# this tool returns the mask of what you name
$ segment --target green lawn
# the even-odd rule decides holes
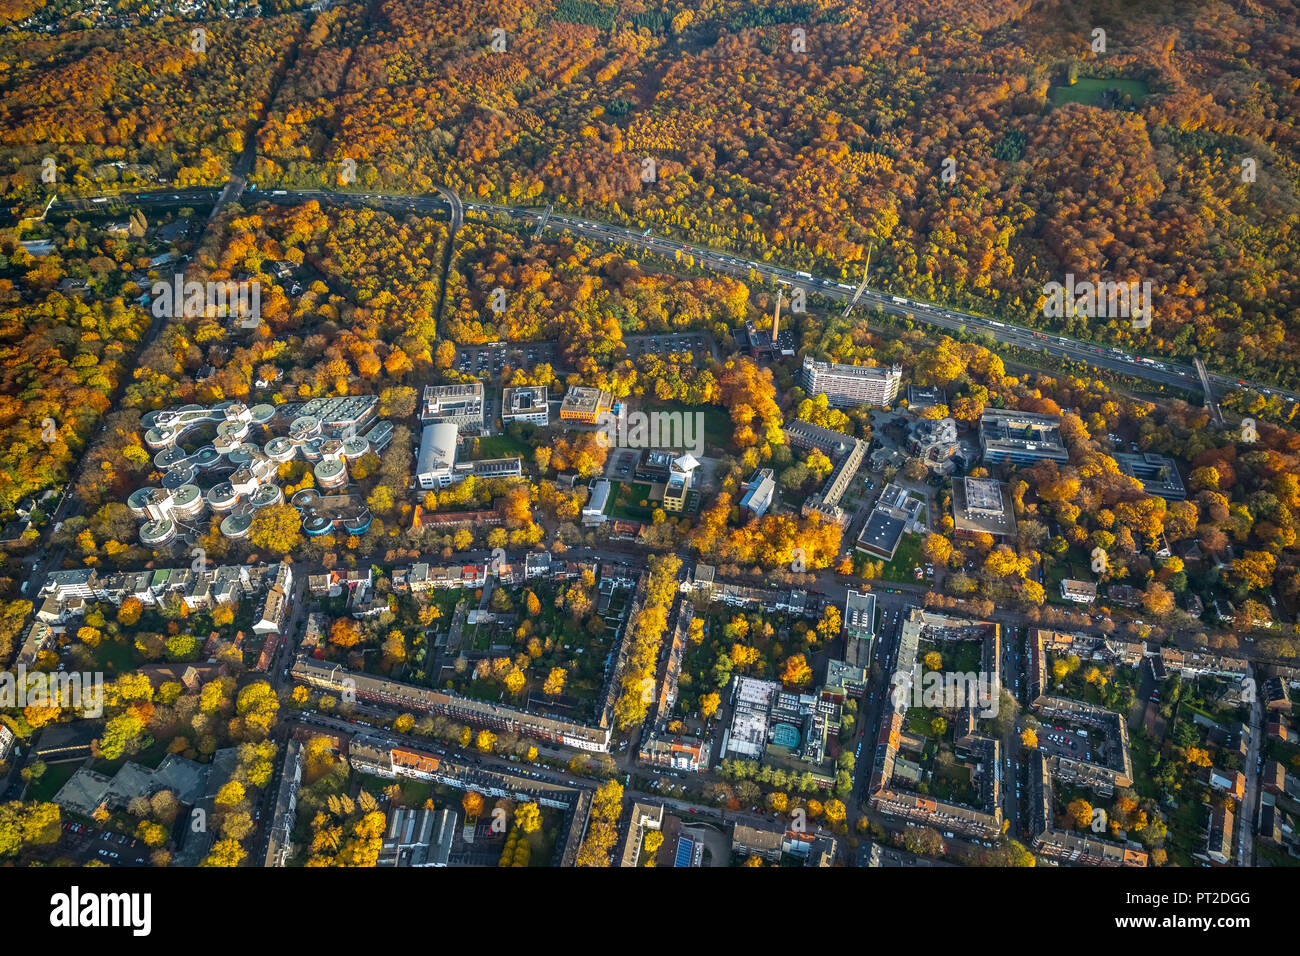
[[[706,448],[724,449],[730,445],[734,427],[727,409],[715,405],[691,406],[676,402],[667,402],[647,401],[643,409],[647,411],[681,412],[687,414],[703,414],[704,441]],[[698,431],[693,431],[692,436],[698,435]]]
[[[1147,84],[1140,80],[1109,78],[1079,78],[1074,85],[1056,86],[1051,88],[1052,105],[1059,106],[1069,103],[1080,103],[1085,105],[1100,106],[1104,92],[1111,89],[1116,89],[1132,98],[1133,105],[1140,106],[1149,94]]]
[[[655,503],[650,501],[651,485],[643,483],[633,483],[629,484],[617,483],[614,488],[613,501],[608,512],[612,517],[641,522],[649,522]],[[644,507],[640,505],[641,500],[645,500],[649,503]]]
[[[104,639],[96,650],[95,668],[105,673],[106,680],[110,680],[122,674],[132,671],[135,667],[134,652],[133,647],[128,643],[116,642]],[[199,646],[203,642],[199,640]]]
[[[893,560],[884,565],[881,575],[883,580],[895,582],[920,583],[915,576],[914,567],[920,565],[923,569],[926,560],[923,550],[924,536],[917,534],[904,534]],[[923,576],[920,582],[925,582]]]
[[[47,802],[52,800],[54,796],[73,775],[82,764],[78,759],[54,764],[49,764],[40,778],[29,786],[26,796],[26,800]]]
[[[1044,587],[1047,602],[1065,605],[1075,604],[1061,597],[1060,584],[1063,579],[1068,578],[1079,580],[1090,581],[1095,577],[1088,563],[1074,559],[1068,551],[1064,558],[1044,561]]]
[[[492,459],[519,456],[523,457],[527,461],[531,461],[532,449],[527,443],[506,434],[495,435],[478,438],[478,458],[483,459]]]

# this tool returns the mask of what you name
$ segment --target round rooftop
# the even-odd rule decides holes
[[[196,474],[196,468],[187,465],[170,469],[163,477],[162,484],[165,489],[174,491],[192,482]]]
[[[249,502],[253,507],[260,508],[275,504],[281,501],[283,496],[280,487],[273,485],[265,485],[258,488],[249,498]]]
[[[315,489],[309,488],[298,491],[294,494],[291,500],[291,504],[295,507],[300,509],[313,508],[318,507],[321,500],[321,494]]]
[[[252,520],[251,516],[244,514],[232,514],[224,518],[219,525],[220,533],[229,538],[241,538],[248,534],[251,528]]]
[[[176,531],[174,523],[169,519],[150,520],[142,525],[140,531],[140,541],[147,546],[152,546],[164,543],[172,539]]]
[[[142,487],[132,492],[128,497],[126,502],[129,508],[142,508],[148,503],[149,493],[157,489],[149,487]]]
[[[333,522],[324,516],[313,514],[306,518],[303,523],[304,530],[308,535],[317,536],[327,534],[332,528]]]

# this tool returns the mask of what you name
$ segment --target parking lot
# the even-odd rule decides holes
[[[1092,747],[1093,742],[1087,732],[1081,729],[1072,728],[1065,725],[1044,725],[1039,732],[1039,746],[1046,754],[1056,754],[1097,763]]]
[[[71,821],[64,821],[62,843],[69,850],[69,855],[83,863],[98,861],[110,866],[148,866],[150,850],[146,845],[130,836],[97,830],[91,827]]]
[[[454,366],[459,373],[487,378],[498,377],[505,366],[529,369],[539,364],[549,364],[556,368],[560,357],[559,343],[553,342],[496,342],[479,345],[463,346],[458,350]],[[704,333],[670,333],[626,336],[623,340],[629,358],[652,354],[687,353],[702,357],[718,358],[712,337]]]
[[[667,334],[625,336],[624,341],[629,359],[645,354],[666,354],[674,352],[683,352],[701,356],[707,355],[714,358],[711,338],[706,337],[703,333],[673,333]]]
[[[625,449],[614,451],[608,455],[605,475],[612,480],[627,481],[632,479],[640,451],[636,449]]]
[[[455,367],[460,373],[488,377],[498,377],[506,365],[516,368],[531,368],[539,364],[555,364],[558,356],[558,347],[555,343],[543,342],[527,343],[495,343],[477,346],[465,346],[458,351]]]

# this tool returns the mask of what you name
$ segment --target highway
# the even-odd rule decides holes
[[[634,229],[531,207],[515,207],[463,201],[443,188],[438,194],[416,195],[280,189],[250,190],[254,198],[288,206],[312,200],[343,206],[363,206],[393,212],[447,215],[455,231],[467,214],[480,218],[504,217],[604,242],[630,245],[668,258],[688,254],[701,268],[745,278],[752,274],[845,304],[853,300],[857,286],[720,251]],[[994,341],[1139,378],[1159,386],[1197,392],[1203,389],[1195,367],[1163,359],[1154,359],[1054,334],[1037,331],[952,308],[867,289],[857,298],[859,304],[947,331],[967,330],[989,335]],[[112,197],[59,199],[50,212],[120,210],[124,205],[161,206],[214,202],[219,191],[214,188],[122,194]],[[1231,389],[1248,388],[1266,395],[1277,395],[1294,402],[1300,400],[1299,393],[1212,373],[1208,376],[1218,398]]]

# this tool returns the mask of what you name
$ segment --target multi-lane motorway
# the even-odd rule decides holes
[[[529,207],[514,207],[463,201],[444,188],[438,194],[416,195],[275,189],[257,191],[254,196],[287,206],[313,200],[340,205],[367,206],[392,212],[439,213],[447,215],[455,228],[467,214],[479,218],[499,217],[543,224],[545,229],[571,233],[596,240],[630,245],[664,256],[689,255],[698,267],[746,278],[752,273],[834,301],[849,302],[854,298],[857,286],[669,238],[653,235],[650,229],[639,230]],[[965,330],[986,334],[997,342],[1124,374],[1164,387],[1201,392],[1200,379],[1192,366],[1136,355],[1123,350],[1030,329],[956,309],[867,289],[856,300],[890,314],[950,331]],[[57,213],[74,210],[103,211],[126,204],[152,207],[214,201],[217,189],[189,189],[172,192],[155,191],[117,196],[58,200],[51,212]],[[1210,380],[1217,397],[1236,388],[1250,388],[1266,395],[1278,395],[1293,402],[1300,399],[1299,393],[1211,373]]]

